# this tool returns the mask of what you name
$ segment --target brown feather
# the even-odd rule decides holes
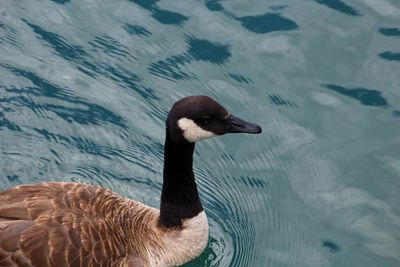
[[[94,186],[74,183],[43,183],[45,184],[19,186],[0,192],[0,266],[9,267],[14,266],[37,267],[108,266],[128,266],[132,267],[147,266],[147,248],[140,242],[148,238],[149,247],[162,247],[162,242],[157,239],[157,235],[148,224],[153,226],[157,224],[158,213],[153,209],[133,201],[123,198],[108,190]]]

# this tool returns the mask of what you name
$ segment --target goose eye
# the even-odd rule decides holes
[[[211,117],[207,116],[200,118],[196,120],[197,122],[203,125],[208,125],[211,121]]]

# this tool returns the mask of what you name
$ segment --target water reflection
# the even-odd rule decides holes
[[[185,71],[184,66],[195,60],[209,62],[213,64],[224,64],[231,55],[229,51],[229,46],[217,43],[204,39],[199,39],[191,36],[187,36],[186,41],[189,47],[188,47],[187,51],[179,55],[171,56],[165,59],[150,64],[149,71],[155,75],[172,81],[181,80],[187,80],[196,78],[195,74]]]
[[[37,25],[31,23],[26,20],[24,20],[33,30],[37,34],[39,38],[47,42],[55,51],[58,55],[67,60],[72,61],[78,64],[77,69],[94,78],[100,75],[121,83],[121,85],[134,90],[146,99],[155,99],[157,98],[152,89],[144,86],[139,83],[140,79],[138,75],[120,66],[113,66],[105,62],[97,62],[95,58],[89,55],[82,46],[69,43],[66,39],[59,35],[43,29]],[[133,59],[135,58],[129,51],[112,38],[108,37],[95,37],[95,41],[89,43],[95,47],[105,49],[109,55],[121,55]]]
[[[288,31],[293,30],[298,28],[298,25],[293,20],[286,18],[281,15],[277,13],[266,13],[262,15],[249,16],[239,17],[233,13],[224,9],[224,7],[220,4],[220,0],[206,0],[205,4],[208,9],[212,11],[221,11],[227,16],[236,20],[240,21],[242,26],[248,30],[260,34],[273,32],[278,31]],[[270,7],[271,10],[278,11],[283,10],[287,5],[275,5]]]
[[[88,57],[88,55],[80,45],[73,44],[69,43],[66,39],[59,35],[55,33],[45,30],[39,26],[35,24],[31,23],[26,19],[22,19],[35,33],[39,39],[41,39],[49,44],[55,51],[58,55],[67,60],[73,61],[79,63],[86,57]],[[85,63],[88,64],[90,63]]]
[[[69,2],[71,0],[50,0],[53,2],[60,4],[65,4]]]
[[[337,244],[332,241],[328,240],[322,240],[322,246],[326,248],[332,253],[336,253],[340,251],[341,249]]]
[[[255,16],[247,16],[238,18],[241,22],[243,27],[253,32],[258,33],[268,33],[278,31],[288,31],[293,30],[298,28],[298,25],[293,21],[278,14],[272,13],[266,13],[266,14]]]
[[[225,104],[231,111],[262,125],[265,132],[258,136],[225,136],[200,143],[196,146],[195,171],[204,208],[209,218],[210,241],[204,253],[186,266],[339,266],[399,266],[398,241],[393,233],[398,232],[399,218],[397,210],[400,167],[397,147],[400,115],[396,79],[399,75],[397,39],[400,35],[397,21],[399,9],[388,1],[372,1],[318,0],[308,2],[230,1],[215,0],[193,1],[97,1],[48,1],[2,2],[0,25],[0,147],[3,177],[0,187],[5,188],[19,184],[46,181],[76,181],[101,185],[158,208],[162,182],[164,125],[168,110],[174,101],[188,94],[208,94]]]
[[[248,187],[257,189],[261,189],[265,188],[268,184],[264,181],[260,179],[255,177],[241,176],[239,177],[230,177],[227,179],[231,179],[234,181],[242,184]]]
[[[298,106],[294,103],[288,100],[285,100],[280,96],[276,94],[271,94],[273,95],[269,95],[270,102],[278,106],[286,106],[294,108]]]
[[[148,30],[141,26],[137,25],[125,24],[123,27],[128,33],[132,35],[145,36],[149,36],[152,34]]]
[[[238,82],[244,84],[248,84],[246,85],[253,83],[253,81],[251,79],[244,76],[238,73],[228,73],[227,76],[231,77],[233,79]]]
[[[362,88],[347,88],[340,86],[331,84],[327,84],[326,87],[328,89],[357,100],[363,105],[370,106],[388,107],[389,105],[386,99],[382,96],[380,91]]]
[[[7,43],[11,45],[17,45],[16,34],[18,32],[11,27],[5,24],[0,21],[0,44],[3,43]]]
[[[13,103],[27,107],[37,113],[52,111],[61,118],[69,122],[73,121],[80,124],[89,124],[100,125],[104,123],[110,123],[126,129],[127,127],[124,119],[113,112],[99,105],[87,101],[80,97],[74,96],[73,92],[50,82],[36,74],[32,72],[16,68],[6,65],[0,65],[14,74],[30,81],[35,86],[31,86],[23,88],[9,87],[5,88],[6,92],[17,94],[7,98],[5,101],[9,103]],[[50,103],[42,103],[34,102],[30,96],[39,97],[48,97],[57,99],[64,103],[68,102],[76,106],[70,106],[58,105]]]
[[[187,42],[189,46],[188,53],[193,58],[198,61],[204,61],[209,62],[215,64],[224,64],[231,55],[229,51],[229,45],[226,45],[209,41],[205,39],[198,39],[194,37],[188,37]]]
[[[393,111],[392,115],[396,118],[400,118],[400,111],[398,110],[394,111]]]
[[[102,50],[100,51],[112,57],[116,58],[120,57],[124,58],[128,58],[130,60],[135,60],[136,58],[132,55],[129,52],[127,47],[123,45],[115,39],[109,36],[105,35],[101,36],[95,36],[94,41],[89,42],[89,44],[96,48]],[[137,76],[136,79],[137,81]]]
[[[384,52],[383,52],[379,54],[379,58],[380,57],[385,60],[392,61],[400,61],[400,53],[388,51]]]
[[[205,6],[211,11],[222,11],[224,10],[223,6],[219,3],[221,0],[205,0]]]
[[[9,120],[5,117],[5,113],[0,111],[0,132],[3,128],[3,127],[7,128],[12,131],[21,131],[21,128],[15,123]],[[8,102],[8,100],[0,99],[0,103],[4,102]],[[8,112],[10,112],[9,109]]]
[[[188,18],[185,16],[176,12],[168,11],[169,10],[154,9],[153,12],[152,17],[154,18],[158,21],[163,24],[170,25],[180,25],[184,23]]]
[[[149,68],[149,72],[157,76],[168,80],[175,81],[184,80],[188,80],[194,77],[194,74],[190,74],[182,69],[183,65],[190,61],[185,55],[180,55],[176,56],[172,56],[165,59],[166,60],[161,60],[150,64]]]
[[[313,0],[315,1],[330,8],[340,12],[347,15],[356,16],[361,16],[361,15],[356,9],[351,6],[340,0]]]
[[[379,29],[379,33],[381,33],[381,34],[386,36],[395,37],[400,36],[400,28],[381,28]]]
[[[162,24],[171,25],[177,25],[179,26],[189,19],[185,16],[179,13],[167,10],[160,9],[157,5],[158,0],[130,0],[130,1],[135,3],[151,12],[152,13],[152,17]]]

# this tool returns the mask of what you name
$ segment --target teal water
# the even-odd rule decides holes
[[[205,141],[196,145],[195,168],[202,201],[210,221],[210,242],[204,253],[186,266],[380,266],[391,267],[400,266],[400,11],[400,2],[396,0],[373,0],[243,1],[196,0],[178,1],[166,0],[98,1],[26,1],[2,0],[0,6],[0,189],[26,183],[45,181],[76,181],[100,185],[158,208],[161,186],[164,121],[169,108],[177,99],[190,94],[206,94],[215,98],[237,115],[260,124],[264,130],[262,136],[231,135]]]

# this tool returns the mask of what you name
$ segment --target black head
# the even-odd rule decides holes
[[[247,122],[239,118],[234,116],[213,99],[207,96],[200,95],[198,96],[188,96],[176,102],[169,113],[167,121],[167,128],[169,132],[170,138],[177,142],[195,142],[203,139],[228,133],[246,133],[257,134],[262,132],[261,127],[255,124]]]

